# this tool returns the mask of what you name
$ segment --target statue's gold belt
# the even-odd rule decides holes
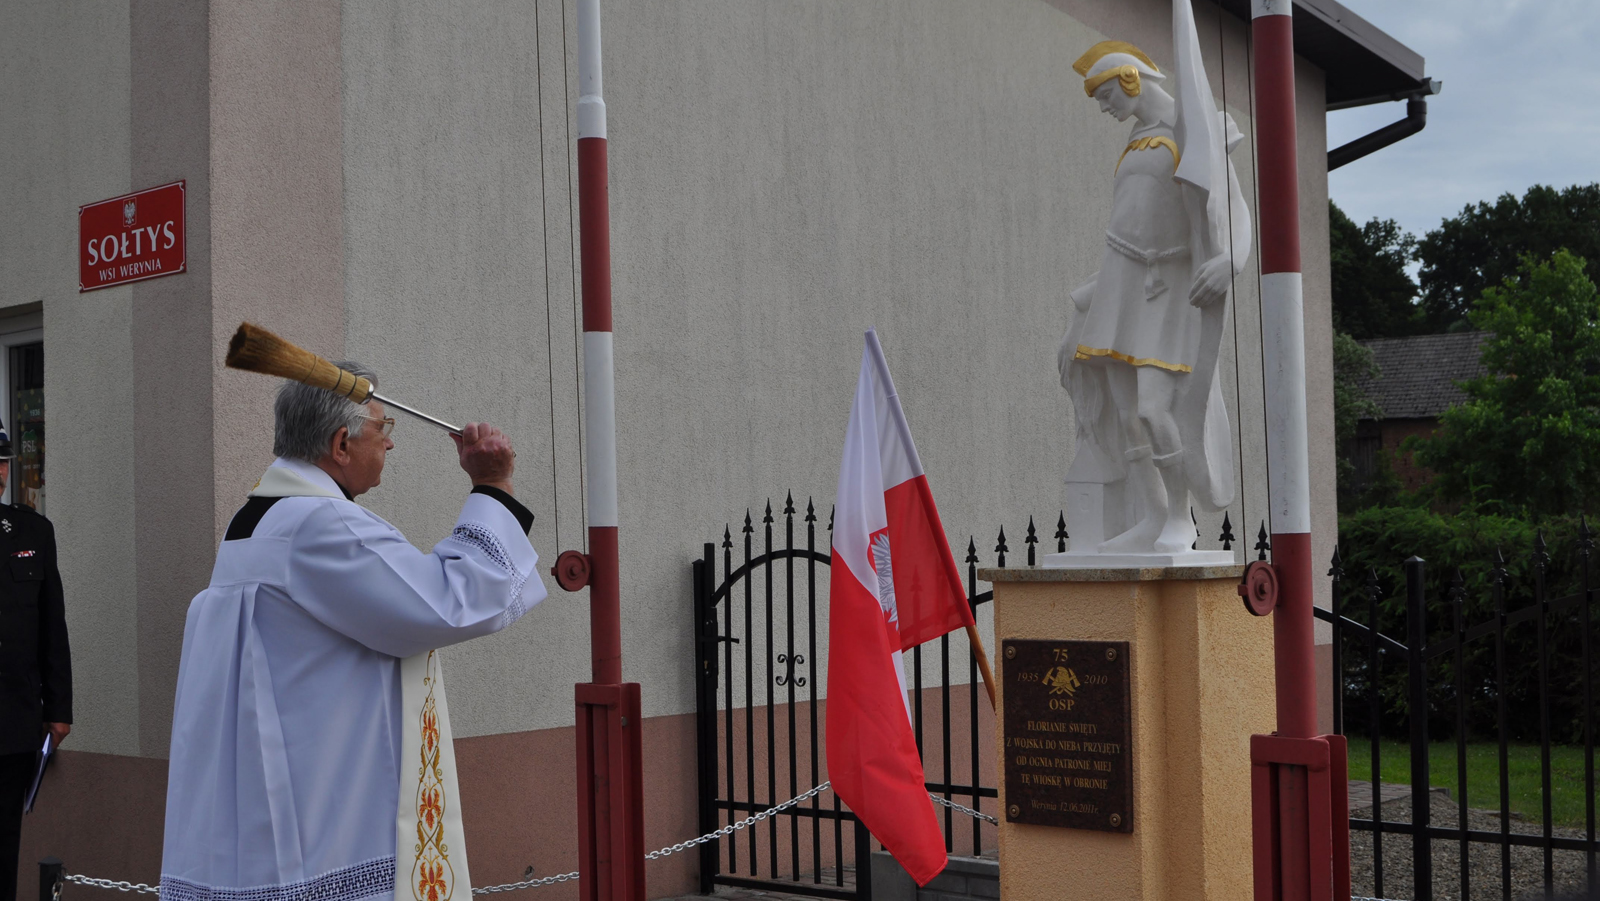
[[[1146,267],[1144,290],[1146,301],[1154,300],[1168,290],[1168,286],[1156,276],[1155,267],[1157,263],[1188,257],[1190,252],[1187,246],[1176,247],[1164,250],[1146,251],[1131,242],[1108,231],[1106,237],[1108,246],[1120,254]]]

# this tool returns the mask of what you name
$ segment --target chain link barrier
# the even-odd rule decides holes
[[[719,838],[764,820],[777,813],[810,799],[831,788],[831,781],[826,781],[812,789],[781,804],[758,813],[738,822],[688,841],[663,848],[645,855],[646,860],[656,860]]]
[[[579,878],[579,872],[575,871],[541,879],[491,886],[481,887],[472,889],[472,895],[484,895],[518,890],[561,883]]]
[[[998,821],[996,817],[988,815],[946,799],[937,796],[930,793],[929,797],[937,804],[986,822],[998,826]]]
[[[760,822],[784,810],[817,796],[831,787],[831,782],[825,782],[804,793],[778,805],[757,813],[738,822],[690,840],[669,846],[645,855],[646,860],[653,861],[725,836]],[[578,877],[578,871],[537,880],[476,888],[471,891],[473,895],[492,894],[569,881]]]
[[[159,894],[159,888],[142,883],[132,883],[107,879],[101,879],[71,874],[63,874],[63,881],[76,883],[93,887],[145,894]],[[58,884],[53,894],[54,899],[59,899],[60,889]]]
[[[645,855],[645,860],[657,860],[723,837],[756,824],[792,807],[815,797],[831,788],[831,781],[826,781],[787,801],[717,830],[687,841],[665,847]],[[579,877],[578,871],[543,878],[476,888],[472,889],[472,895],[488,895],[568,882]],[[145,884],[64,874],[65,881],[93,887],[146,894],[159,894],[159,889]],[[997,818],[930,793],[929,798],[935,803],[998,826]],[[1353,901],[1383,901],[1383,899],[1353,899]],[[54,901],[59,901],[59,885],[55,893]]]

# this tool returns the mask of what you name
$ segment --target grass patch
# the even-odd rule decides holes
[[[1585,824],[1584,750],[1581,746],[1553,745],[1551,749],[1552,818],[1555,825],[1582,828]],[[1510,809],[1531,822],[1544,821],[1539,745],[1513,744],[1508,746],[1508,778]],[[1498,747],[1495,742],[1467,744],[1467,795],[1469,807],[1496,810],[1500,809]],[[1452,798],[1458,798],[1457,786],[1458,772],[1457,748],[1454,742],[1438,742],[1429,745],[1429,779],[1431,786],[1449,788]],[[1410,784],[1410,742],[1380,741],[1381,782]],[[1349,775],[1352,780],[1367,781],[1371,778],[1370,742],[1363,738],[1349,738]]]

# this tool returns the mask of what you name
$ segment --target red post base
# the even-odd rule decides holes
[[[1350,880],[1347,749],[1345,736],[1333,734],[1309,738],[1290,738],[1274,735],[1252,735],[1251,746],[1255,901],[1350,901]]]
[[[641,692],[639,683],[604,684],[580,683],[575,686],[578,777],[579,889],[581,901],[645,901],[642,796]]]

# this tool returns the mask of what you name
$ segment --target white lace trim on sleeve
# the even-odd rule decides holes
[[[528,610],[522,599],[523,588],[531,573],[519,573],[513,564],[509,552],[491,529],[479,523],[468,522],[457,525],[450,538],[455,541],[475,547],[485,554],[489,559],[512,576],[509,605],[501,616],[499,628],[503,629],[520,619]]]

